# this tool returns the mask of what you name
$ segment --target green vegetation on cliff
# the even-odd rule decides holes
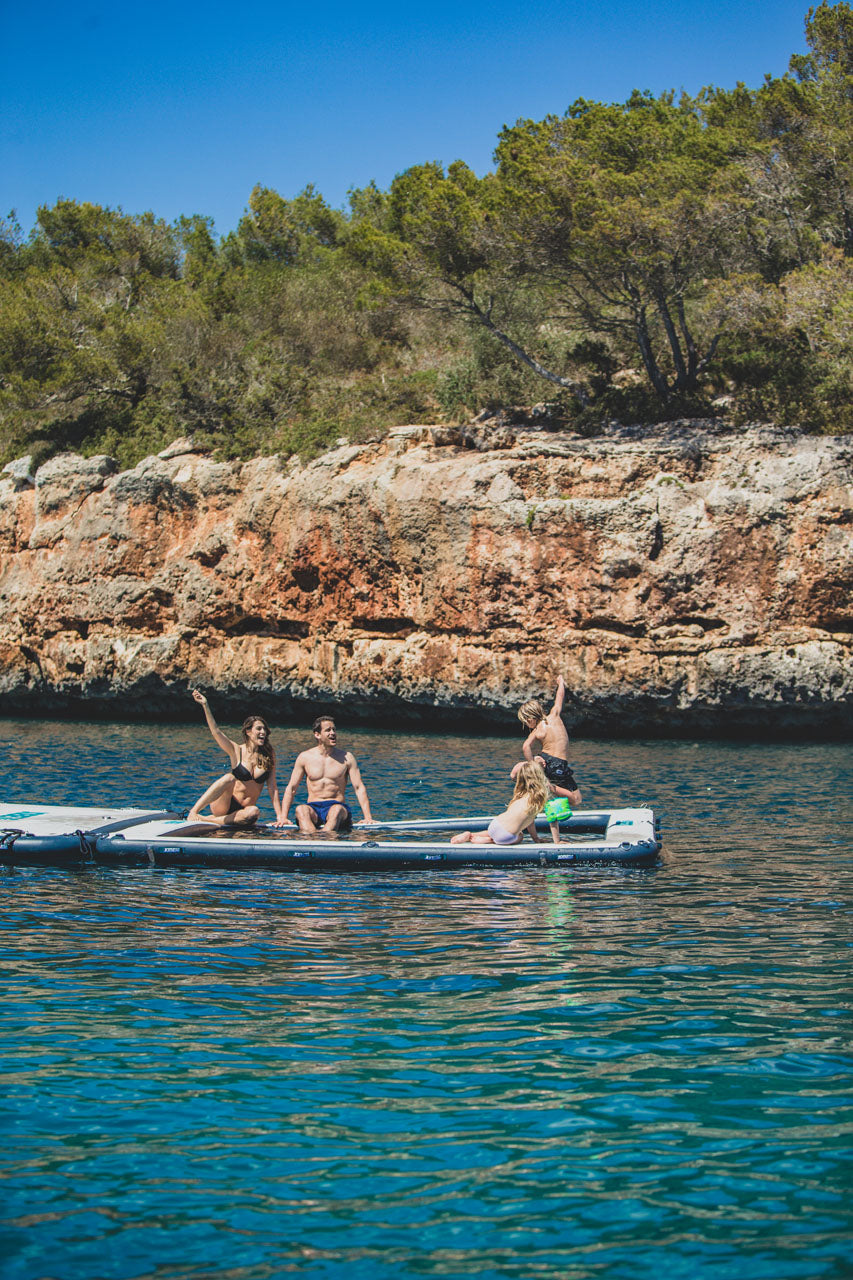
[[[825,432],[853,429],[853,9],[823,3],[806,16],[807,54],[792,56],[789,73],[755,88],[705,89],[695,98],[634,92],[623,105],[577,101],[561,116],[519,121],[499,134],[494,170],[480,179],[463,163],[415,165],[383,191],[373,186],[352,192],[347,211],[334,210],[310,187],[292,200],[258,186],[236,230],[218,242],[203,216],[164,221],[66,200],[39,210],[37,225],[26,240],[12,218],[0,225],[0,463],[27,452],[42,458],[61,449],[111,453],[127,466],[184,433],[230,458],[270,452],[312,454],[342,434],[359,440],[405,421],[470,417],[481,409],[548,401],[551,420],[587,431],[607,417],[636,422],[723,413],[735,422],[761,417]]]

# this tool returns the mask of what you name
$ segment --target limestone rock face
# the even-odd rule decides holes
[[[565,717],[578,733],[850,736],[853,690],[851,488],[853,441],[758,426],[735,434],[705,422],[609,431],[591,440],[511,426],[399,427],[378,445],[342,445],[307,465],[266,457],[243,463],[216,463],[184,441],[124,473],[108,458],[55,457],[23,484],[24,467],[0,473],[0,712],[46,714],[73,710],[132,716],[195,714],[186,691],[201,684],[224,712],[261,708],[273,718],[335,706],[343,721],[369,718],[395,724],[511,725],[521,700],[550,696],[561,671],[569,688]]]

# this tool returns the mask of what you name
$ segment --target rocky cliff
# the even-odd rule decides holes
[[[25,460],[7,467],[0,484],[0,713],[194,716],[186,692],[196,683],[215,693],[219,711],[262,709],[274,720],[338,706],[342,719],[452,726],[511,726],[520,700],[550,694],[559,671],[568,684],[567,718],[576,732],[611,734],[850,735],[853,544],[851,537],[851,440],[761,427],[734,434],[706,422],[650,429],[615,429],[590,440],[509,426],[399,428],[380,444],[340,447],[305,466],[271,457],[233,464],[213,461],[182,441],[124,473],[109,457],[58,456],[30,475]]]

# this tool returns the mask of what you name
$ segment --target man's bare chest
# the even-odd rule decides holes
[[[326,780],[337,782],[344,780],[347,772],[346,758],[339,760],[333,757],[309,757],[306,761],[306,774],[309,780],[316,782]]]

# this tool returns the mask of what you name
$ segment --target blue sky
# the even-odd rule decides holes
[[[789,0],[683,3],[652,0],[642,4],[488,0],[454,4],[439,0],[423,8],[396,4],[316,5],[247,0],[233,4],[101,3],[96,0],[46,0],[30,11],[0,0],[0,215],[14,208],[25,231],[33,226],[37,207],[63,196],[173,219],[183,213],[211,216],[220,235],[235,227],[257,182],[291,197],[311,182],[335,207],[345,205],[347,190],[375,180],[382,188],[412,163],[463,159],[480,175],[490,168],[496,136],[503,124],[563,111],[575,98],[623,101],[633,89],[696,91],[704,85],[760,84],[765,73],[783,74],[791,52],[803,51],[806,4]]]

